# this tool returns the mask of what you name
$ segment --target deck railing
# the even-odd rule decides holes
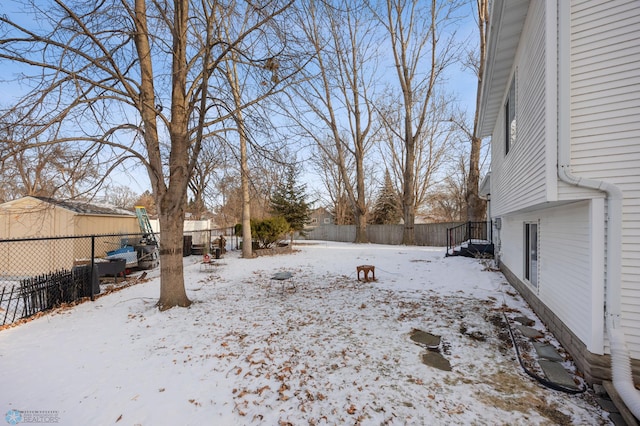
[[[491,222],[484,221],[482,222],[469,222],[447,229],[447,255],[451,254],[454,249],[464,243],[476,241],[477,242],[492,242],[492,229]]]

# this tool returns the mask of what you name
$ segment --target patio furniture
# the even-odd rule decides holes
[[[363,278],[364,282],[374,281],[376,280],[375,275],[375,266],[373,265],[359,265],[361,266],[357,266],[357,277],[358,281],[361,281],[360,276],[361,272],[363,272]],[[372,277],[370,279],[369,277],[369,273],[371,273]]]

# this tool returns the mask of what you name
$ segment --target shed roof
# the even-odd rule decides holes
[[[120,216],[135,217],[135,213],[106,203],[92,203],[82,200],[61,200],[47,197],[33,196],[23,197],[26,198],[33,198],[46,203],[83,215],[101,215]]]

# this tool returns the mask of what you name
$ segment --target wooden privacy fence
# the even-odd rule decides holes
[[[419,224],[414,225],[415,239],[415,244],[419,246],[428,246],[447,247],[447,229],[461,224],[464,222],[449,222],[447,223],[441,223]],[[356,225],[321,225],[307,231],[304,239],[315,240],[349,242],[355,241],[356,229]],[[367,235],[370,243],[397,245],[402,244],[402,238],[404,229],[404,225],[367,225]]]

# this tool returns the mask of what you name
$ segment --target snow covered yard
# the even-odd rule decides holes
[[[155,306],[159,292],[158,270],[145,282],[72,308],[63,309],[16,327],[0,331],[0,410],[51,411],[61,425],[175,425],[428,424],[610,424],[607,415],[596,406],[590,393],[572,395],[544,388],[522,372],[501,322],[503,304],[510,315],[524,315],[536,320],[535,328],[544,327],[499,272],[488,271],[479,259],[444,258],[444,249],[434,248],[315,242],[296,246],[296,253],[253,259],[239,259],[239,253],[229,252],[213,271],[203,271],[196,256],[185,258],[185,276],[188,294],[194,303],[190,308],[159,312]],[[450,363],[452,371],[445,371],[423,364],[422,357],[428,350],[409,339],[415,328],[441,337],[440,352]],[[368,283],[356,281],[356,265],[375,264],[377,281]],[[295,292],[271,279],[274,272],[291,271]]]

